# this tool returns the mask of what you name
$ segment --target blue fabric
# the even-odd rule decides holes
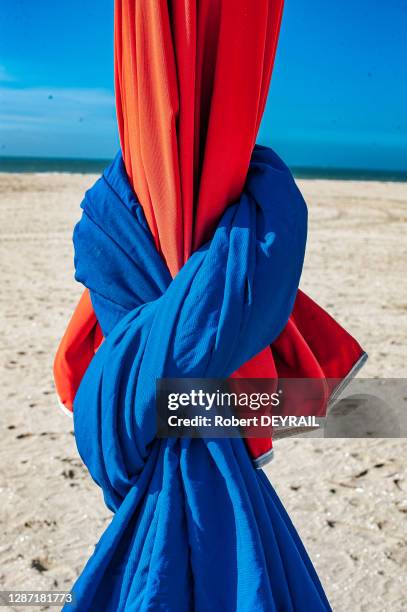
[[[102,488],[106,503],[115,515],[74,587],[76,605],[65,608],[85,611],[250,612],[330,609],[314,569],[284,509],[264,474],[255,470],[242,439],[158,440],[155,436],[155,383],[157,377],[226,377],[276,338],[290,316],[298,286],[305,251],[307,214],[303,200],[285,164],[269,149],[255,146],[243,196],[226,210],[210,242],[193,254],[174,280],[156,249],[142,211],[128,183],[120,155],[83,199],[83,215],[74,232],[76,278],[90,289],[95,312],[106,338],[85,374],[74,403],[74,426],[79,453],[97,484]]]

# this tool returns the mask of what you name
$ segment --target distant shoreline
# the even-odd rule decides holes
[[[0,157],[0,173],[59,173],[82,174],[100,174],[112,161],[107,159],[38,158],[24,157]],[[407,171],[376,170],[364,169],[328,168],[317,167],[313,168],[299,167],[291,167],[291,170],[296,178],[315,179],[380,181],[407,182]]]

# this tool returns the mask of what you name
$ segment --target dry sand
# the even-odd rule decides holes
[[[69,589],[110,519],[98,488],[92,483],[77,454],[72,433],[72,421],[57,408],[52,379],[52,361],[59,339],[82,289],[73,280],[71,231],[80,213],[79,205],[84,191],[96,177],[64,174],[20,175],[0,174],[1,331],[1,358],[2,364],[0,426],[2,439],[0,453],[0,589]],[[403,609],[407,555],[405,530],[407,510],[405,473],[406,445],[405,440],[290,440],[276,442],[276,459],[266,470],[287,508],[311,555],[335,611],[397,612]],[[310,235],[302,288],[344,324],[360,341],[371,356],[363,376],[406,377],[406,328],[407,296],[405,287],[407,192],[406,183],[299,181],[310,210]]]

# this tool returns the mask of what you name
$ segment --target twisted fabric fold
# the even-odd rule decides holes
[[[74,402],[74,423],[78,449],[94,480],[101,486],[106,503],[115,514],[74,588],[76,603],[68,607],[78,610],[119,610],[185,612],[190,610],[240,612],[299,610],[304,600],[313,611],[330,609],[318,579],[295,530],[264,474],[255,470],[241,439],[160,440],[156,439],[155,382],[159,377],[226,377],[277,338],[289,318],[297,292],[305,251],[307,214],[305,204],[286,166],[270,149],[255,146],[244,191],[238,201],[226,209],[210,241],[193,254],[173,279],[156,247],[141,208],[129,184],[120,154],[84,199],[82,218],[74,232],[76,278],[89,288],[93,306],[105,338],[84,375]]]

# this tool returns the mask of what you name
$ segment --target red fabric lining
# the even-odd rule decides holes
[[[238,197],[243,187],[267,96],[279,33],[283,4],[282,0],[252,0],[188,0],[180,2],[165,0],[115,0],[115,75],[117,118],[125,167],[157,245],[174,276],[192,252],[208,239],[225,208]],[[293,313],[285,329],[276,341],[239,369],[233,376],[249,378],[298,377],[344,377],[363,353],[358,343],[310,298],[299,292]],[[102,337],[87,290],[77,307],[56,355],[54,370],[57,389],[61,400],[70,410],[82,376]],[[271,440],[248,439],[248,447],[255,458],[271,449]]]

